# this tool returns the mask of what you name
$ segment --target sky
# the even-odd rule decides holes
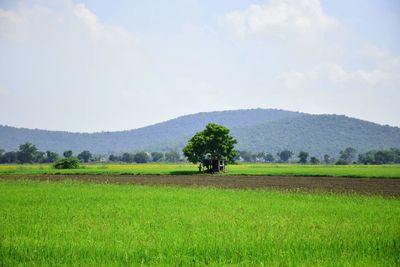
[[[168,0],[147,1],[129,0],[114,1],[84,0],[38,0],[16,1],[0,0],[0,124],[20,127],[81,132],[111,131],[133,129],[192,113],[221,110],[257,108],[274,108],[318,114],[342,114],[382,124],[400,126],[400,0],[390,0]]]

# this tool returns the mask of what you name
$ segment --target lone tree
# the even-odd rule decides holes
[[[18,160],[22,163],[33,163],[35,160],[38,150],[35,145],[32,144],[28,142],[25,143],[20,145],[19,148],[18,155]]]
[[[282,151],[277,154],[281,161],[286,162],[292,157],[293,153],[292,151],[286,149]]]
[[[63,154],[64,157],[67,158],[72,157],[73,156],[73,152],[70,150],[66,151],[64,151]]]
[[[222,161],[233,162],[237,152],[233,146],[238,142],[233,137],[229,135],[230,130],[221,125],[209,123],[203,131],[198,132],[188,141],[187,145],[183,148],[183,152],[190,162],[195,164],[199,164],[199,171],[204,170],[204,166],[207,171],[212,173],[219,171],[219,162]]]
[[[139,151],[141,152],[136,153],[133,158],[136,163],[147,163],[149,161],[149,157],[147,153],[143,151]]]
[[[89,162],[92,158],[92,153],[91,155],[90,151],[85,150],[83,151],[79,154],[78,154],[77,158],[81,161],[85,162],[85,163]]]
[[[307,161],[309,154],[306,152],[302,151],[298,153],[300,154],[298,156],[299,160],[299,163],[304,164],[308,163],[307,162]]]

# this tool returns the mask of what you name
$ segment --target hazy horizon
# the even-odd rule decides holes
[[[92,133],[111,132],[115,132],[135,130],[145,127],[154,125],[165,122],[182,117],[187,116],[195,115],[200,113],[221,112],[236,111],[251,110],[255,110],[259,109],[264,110],[284,110],[277,108],[242,108],[244,109],[224,110],[216,110],[203,112],[199,112],[181,115],[176,117],[166,119],[162,121],[152,122],[146,125],[135,128],[126,129],[112,130],[107,130],[107,129],[96,131],[71,131],[67,129],[57,129],[53,130],[53,129],[40,128],[34,127],[36,128],[31,128],[22,126],[8,125],[0,123],[0,126],[5,126],[17,128],[22,128],[39,130],[54,131],[60,132],[77,133],[86,133],[90,134]],[[362,120],[362,119],[345,115],[346,114],[320,113],[306,113],[301,111],[285,110],[283,111],[302,113],[312,115],[328,115],[345,116],[351,118]],[[393,127],[400,128],[399,126],[390,125],[386,124],[382,124],[370,121],[364,120],[365,121],[375,123],[384,126],[388,126]]]
[[[385,125],[400,126],[400,8],[400,0],[365,1],[285,0],[200,1],[196,0],[148,1],[120,1],[116,2],[87,0],[30,0],[14,1],[2,0],[0,6],[0,124],[17,127],[76,132],[114,131],[135,129],[189,114],[214,111],[263,108],[280,109],[315,114],[333,114],[344,115]]]

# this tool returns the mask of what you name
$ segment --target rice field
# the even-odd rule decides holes
[[[241,175],[298,176],[321,176],[344,177],[367,177],[400,178],[400,165],[310,165],[288,164],[239,164],[237,165],[228,165],[226,174],[233,175]],[[172,174],[197,174],[198,170],[196,165],[190,164],[152,164],[84,164],[81,168],[77,169],[61,170],[55,169],[50,165],[43,164],[9,165],[0,165],[0,174],[95,174],[152,174],[157,175]]]
[[[288,192],[268,190],[243,190],[204,188],[192,188],[97,184],[92,184],[68,181],[58,182],[10,181],[0,180],[0,266],[28,265],[107,266],[133,265],[154,266],[221,266],[225,265],[260,266],[400,266],[400,200],[394,198],[322,193]]]

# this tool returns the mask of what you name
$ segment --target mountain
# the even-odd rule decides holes
[[[170,149],[181,149],[190,137],[196,132],[204,128],[207,123],[212,122],[221,124],[231,129],[232,133],[238,141],[237,149],[242,150],[275,152],[287,148],[296,151],[304,150],[313,155],[320,156],[326,153],[334,155],[347,146],[353,146],[360,152],[375,149],[381,149],[393,147],[400,147],[400,129],[396,127],[385,126],[344,116],[332,115],[312,115],[303,113],[271,109],[249,109],[243,110],[208,112],[188,115],[149,126],[133,130],[113,132],[89,133],[76,133],[19,128],[4,126],[0,126],[0,148],[7,150],[17,150],[18,145],[27,141],[34,143],[41,151],[50,150],[60,153],[66,150],[77,152],[84,150],[102,154],[126,152],[131,152],[140,150],[155,151],[166,151]]]

